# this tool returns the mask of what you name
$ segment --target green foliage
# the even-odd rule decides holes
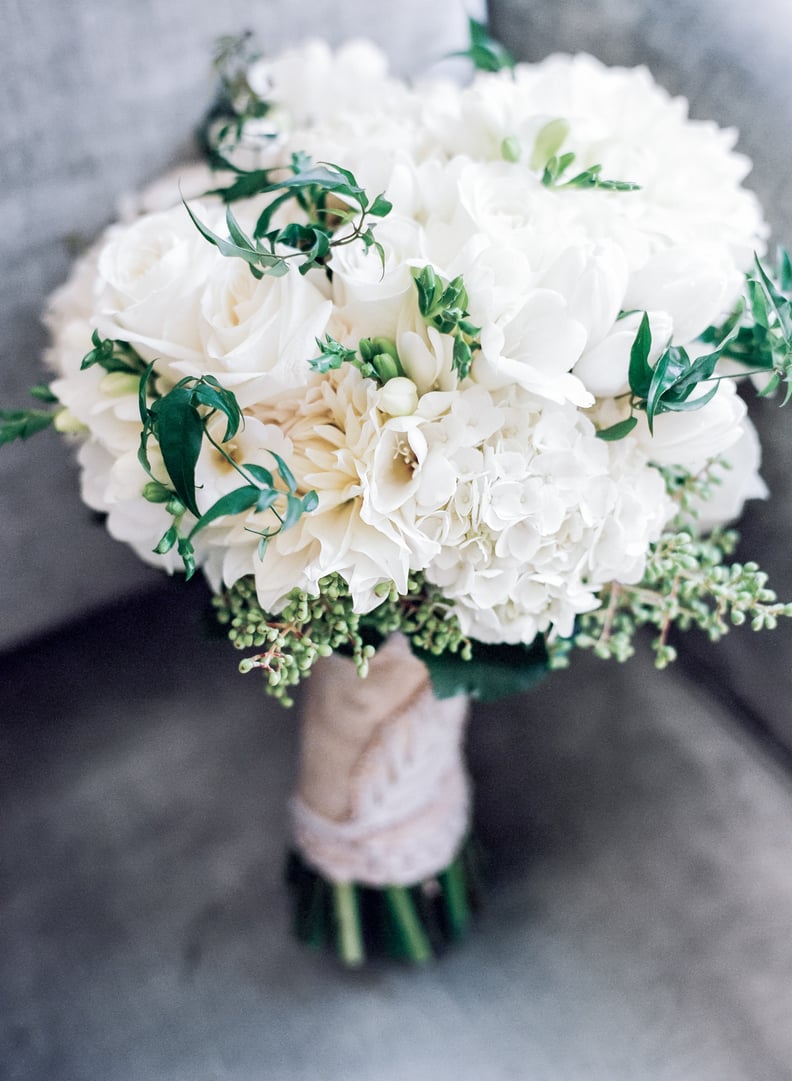
[[[568,651],[572,646],[592,650],[597,656],[625,661],[634,653],[633,638],[639,627],[652,626],[659,632],[653,642],[656,666],[663,669],[676,658],[676,649],[668,641],[672,625],[684,630],[697,626],[715,642],[724,636],[730,627],[749,622],[754,630],[775,628],[779,618],[792,616],[792,605],[779,603],[774,592],[766,587],[767,577],[753,562],[728,564],[726,560],[736,547],[737,535],[732,531],[717,531],[705,539],[682,531],[665,535],[652,547],[643,580],[639,585],[625,585],[614,581],[602,593],[602,608],[579,617],[575,632],[570,640],[551,645],[551,667],[566,666]]]
[[[454,337],[453,366],[461,380],[469,375],[473,351],[481,348],[477,336],[481,329],[470,321],[468,309],[468,296],[462,277],[458,276],[446,285],[432,267],[428,265],[418,270],[412,270],[418,295],[419,310],[426,323],[436,328],[443,333]]]
[[[652,339],[648,316],[644,313],[631,349],[629,375],[631,416],[615,425],[597,432],[600,439],[615,440],[628,435],[637,422],[631,410],[640,409],[646,413],[649,430],[652,434],[655,417],[663,413],[699,410],[712,399],[719,387],[719,377],[713,378],[717,364],[727,348],[731,337],[721,341],[713,351],[692,361],[684,348],[669,345],[660,356],[653,368],[648,361],[652,346]],[[702,384],[709,381],[712,385],[696,397],[692,395]]]
[[[470,44],[467,50],[451,53],[451,57],[463,57],[469,59],[477,70],[493,73],[504,69],[510,70],[515,67],[516,61],[504,47],[490,36],[486,25],[471,17],[469,21]]]
[[[735,530],[716,530],[708,536],[696,536],[690,529],[701,501],[709,498],[720,481],[719,472],[730,467],[716,458],[695,475],[676,466],[661,470],[669,494],[677,504],[679,512],[659,540],[651,546],[644,576],[636,586],[613,582],[601,591],[602,607],[578,617],[573,637],[548,643],[551,668],[566,667],[572,647],[590,649],[602,659],[626,660],[634,654],[633,639],[639,628],[652,625],[658,633],[653,643],[657,668],[664,668],[677,657],[675,647],[668,642],[673,626],[683,631],[696,626],[716,642],[732,627],[749,622],[754,630],[773,629],[781,617],[792,617],[792,604],[779,603],[775,593],[767,587],[767,577],[755,563],[728,563],[739,541]]]
[[[228,204],[226,212],[227,238],[218,235],[201,222],[185,203],[185,207],[199,232],[225,256],[243,259],[258,280],[266,274],[280,276],[287,272],[290,260],[296,260],[301,275],[327,264],[333,248],[361,241],[367,251],[373,248],[383,260],[383,249],[374,236],[371,218],[380,219],[390,212],[392,204],[381,194],[371,200],[350,171],[332,163],[316,163],[305,153],[294,153],[287,168],[290,175],[283,177],[284,168],[244,170],[218,154],[213,155],[214,164],[234,173],[236,178],[228,187],[213,190],[226,204],[266,194],[275,196],[261,212],[250,236],[244,231]],[[294,202],[305,220],[279,227],[272,224],[276,212],[288,202]]]
[[[269,538],[295,524],[303,514],[315,509],[318,501],[315,491],[299,496],[295,478],[282,458],[273,452],[269,452],[275,464],[275,473],[257,464],[238,463],[226,447],[245,422],[234,394],[225,388],[212,376],[186,377],[165,394],[155,396],[149,401],[148,389],[154,367],[152,363],[140,378],[139,402],[142,425],[138,458],[150,479],[143,489],[143,496],[152,503],[164,503],[173,520],[153,551],[163,555],[176,546],[189,580],[195,570],[194,537],[198,532],[224,516],[252,512],[257,513],[270,512],[277,524],[273,528],[260,532],[259,555],[263,559]],[[238,474],[244,483],[222,496],[202,515],[196,500],[195,470],[206,439]],[[164,484],[154,475],[148,453],[149,441],[152,437],[158,444],[170,484]],[[225,419],[225,431],[219,442],[210,432],[209,425],[218,415]],[[186,532],[181,528],[187,511],[197,520]]]
[[[554,154],[545,162],[541,180],[544,185],[553,189],[596,189],[606,191],[626,192],[640,190],[640,186],[634,182],[604,179],[601,175],[602,165],[595,164],[568,179],[567,174],[576,157],[574,153],[569,152],[559,155]]]
[[[446,652],[434,653],[413,647],[414,654],[425,663],[429,669],[435,694],[441,698],[465,694],[482,701],[493,701],[525,691],[539,681],[548,672],[548,657],[544,641],[540,636],[531,646],[498,644],[472,643],[469,658],[464,660],[458,653]]]
[[[81,365],[81,371],[97,365],[109,373],[119,373],[137,376],[142,375],[146,369],[146,363],[128,343],[120,340],[104,339],[100,337],[99,332],[95,329],[92,333],[91,339],[93,347],[83,358]]]
[[[0,446],[19,439],[24,440],[52,425],[56,415],[54,411],[34,409],[27,410],[0,410]]]
[[[401,597],[394,589],[383,589],[382,604],[364,616],[354,612],[347,585],[339,575],[329,575],[319,583],[319,596],[313,596],[299,590],[293,591],[282,611],[275,615],[263,611],[256,598],[255,583],[252,577],[242,579],[214,600],[218,620],[228,627],[228,636],[236,648],[262,650],[240,662],[240,669],[245,672],[260,668],[266,678],[267,690],[286,705],[292,704],[291,690],[310,669],[318,657],[340,651],[350,656],[363,677],[378,644],[397,629],[409,637],[416,653],[437,669],[436,659],[443,657],[445,670],[441,692],[456,693],[457,682],[449,683],[448,666],[453,656],[462,668],[469,663],[473,655],[473,644],[464,636],[442,595],[419,575],[411,577],[407,594]],[[475,671],[486,678],[483,667],[477,666]]]
[[[759,393],[764,396],[773,395],[783,383],[786,387],[781,405],[786,405],[792,395],[792,302],[787,294],[792,293],[792,261],[788,252],[780,247],[774,270],[768,270],[756,256],[754,273],[746,279],[748,306],[742,300],[723,327],[708,329],[702,337],[708,342],[719,338],[728,338],[722,355],[745,365],[748,371],[770,375],[767,384]]]
[[[219,88],[215,102],[200,132],[201,140],[209,150],[232,147],[239,141],[248,122],[265,117],[271,108],[271,104],[260,97],[251,87],[248,78],[248,69],[260,57],[251,30],[240,34],[220,37],[216,43],[213,66],[219,77]]]
[[[358,368],[363,376],[374,380],[382,385],[390,379],[405,375],[394,340],[382,337],[361,339],[357,351],[346,347],[327,334],[324,340],[315,339],[321,354],[308,362],[312,370],[321,373],[339,369],[345,363],[349,363]]]
[[[24,440],[53,425],[57,417],[64,412],[60,406],[57,398],[46,385],[37,385],[28,389],[31,397],[45,405],[55,407],[48,409],[34,409],[10,410],[0,409],[0,446],[18,440]]]

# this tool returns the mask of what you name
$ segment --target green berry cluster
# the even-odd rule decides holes
[[[268,691],[285,706],[293,705],[292,690],[310,670],[317,658],[340,652],[350,657],[362,677],[366,675],[369,661],[381,641],[397,629],[408,636],[415,647],[436,655],[446,652],[457,653],[464,660],[470,659],[472,647],[440,593],[419,575],[410,577],[407,594],[401,596],[393,585],[384,584],[380,591],[383,600],[373,611],[362,615],[353,611],[353,601],[346,582],[334,573],[320,580],[318,596],[294,589],[278,614],[266,612],[258,602],[253,576],[247,576],[213,599],[217,620],[228,628],[228,636],[235,648],[259,650],[239,663],[242,673],[257,669],[263,673]]]
[[[666,534],[652,546],[643,580],[637,586],[613,582],[602,591],[602,607],[579,617],[574,635],[566,642],[550,644],[552,667],[565,667],[571,646],[590,649],[599,657],[624,661],[634,653],[632,639],[640,626],[653,626],[659,632],[653,643],[656,667],[664,668],[676,658],[676,650],[667,640],[673,625],[684,631],[694,626],[702,630],[714,641],[723,637],[731,627],[749,622],[754,630],[773,629],[780,617],[792,617],[792,604],[777,603],[776,593],[767,588],[767,575],[754,563],[726,563],[727,558],[735,549],[738,540],[737,533],[730,531],[714,531],[709,537],[697,537],[685,531]]]

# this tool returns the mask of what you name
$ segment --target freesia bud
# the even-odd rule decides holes
[[[414,413],[418,404],[418,391],[414,382],[406,377],[398,376],[388,380],[379,392],[378,406],[381,411],[391,416],[406,416]]]

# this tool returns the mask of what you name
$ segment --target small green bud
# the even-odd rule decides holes
[[[138,395],[141,379],[139,375],[123,372],[109,372],[100,379],[99,388],[104,395],[111,397],[121,397],[127,395]]]
[[[536,137],[530,161],[530,168],[534,170],[543,169],[551,158],[555,157],[569,134],[570,127],[568,121],[562,118],[557,118],[546,123],[539,131]]]
[[[85,434],[90,430],[67,409],[62,409],[56,413],[53,421],[53,425],[56,430],[63,434]]]
[[[507,136],[502,140],[501,147],[501,155],[504,160],[508,162],[515,163],[520,160],[522,149],[520,142],[515,136]]]

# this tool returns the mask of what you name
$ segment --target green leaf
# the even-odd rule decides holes
[[[392,211],[392,204],[389,200],[385,198],[384,194],[378,194],[367,209],[367,213],[372,216],[381,218],[386,216]]]
[[[272,473],[268,470],[256,464],[250,463],[243,463],[242,468],[260,484],[271,489],[274,485],[274,479]]]
[[[227,421],[226,429],[221,442],[225,443],[235,435],[243,421],[242,414],[235,397],[233,393],[219,386],[209,385],[208,381],[213,378],[210,376],[205,376],[192,393],[192,401],[194,405],[203,405],[220,412],[226,417]]]
[[[29,388],[29,393],[33,398],[46,404],[57,404],[59,400],[56,395],[52,392],[48,386],[44,385],[35,385]]]
[[[292,494],[286,495],[286,511],[282,521],[282,529],[285,530],[291,528],[298,521],[302,514],[303,510],[303,504],[302,499]]]
[[[293,474],[282,457],[270,450],[269,453],[276,461],[278,473],[291,494],[295,493],[297,489],[297,483]]]
[[[631,416],[605,429],[599,429],[596,433],[596,437],[605,441],[617,441],[627,436],[636,426],[638,421],[636,416],[632,415]]]
[[[17,439],[23,440],[50,426],[53,422],[55,417],[54,413],[39,410],[24,410],[14,411],[0,410],[0,446],[9,443]]]
[[[543,640],[538,639],[530,646],[500,644],[496,645],[474,642],[471,660],[463,660],[458,653],[445,652],[438,655],[413,647],[414,654],[426,664],[430,674],[434,693],[440,698],[452,697],[459,694],[468,694],[481,701],[491,701],[527,690],[541,679],[548,670],[548,659]]]
[[[515,67],[516,61],[508,51],[490,36],[486,25],[470,16],[469,21],[470,47],[466,50],[450,53],[450,57],[462,57],[471,60],[477,70],[494,73],[505,69],[509,70]]]
[[[652,344],[651,330],[647,314],[644,313],[631,348],[629,371],[629,384],[633,394],[640,398],[647,398],[653,375],[653,371],[648,362]]]
[[[202,419],[192,400],[193,391],[189,387],[177,385],[163,397],[154,402],[151,411],[154,417],[155,435],[159,444],[165,468],[177,494],[183,503],[197,518],[201,516],[195,500],[195,468],[200,452],[204,428]]]
[[[221,517],[238,514],[251,509],[256,503],[259,496],[260,489],[252,485],[246,485],[227,493],[218,499],[204,514],[200,516],[188,535],[188,539],[192,539],[196,533]]]
[[[153,551],[157,554],[165,554],[171,550],[177,543],[178,539],[178,531],[175,525],[171,525],[163,535]]]
[[[354,362],[358,359],[356,350],[347,348],[327,334],[324,341],[317,338],[316,343],[320,351],[320,356],[311,359],[307,362],[312,370],[322,374],[340,368],[344,362]]]

